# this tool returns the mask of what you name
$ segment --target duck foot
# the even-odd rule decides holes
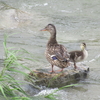
[[[53,71],[49,71],[52,75],[52,73],[56,73],[56,72],[52,70]]]
[[[63,72],[63,67],[61,70],[57,70],[56,72]]]
[[[55,72],[53,69],[54,66],[52,65],[51,64],[52,70],[48,72],[52,73],[56,73]]]
[[[75,68],[74,66],[74,70],[81,70],[81,68],[80,68],[76,66]]]
[[[77,68],[75,61],[74,63],[74,69],[75,71],[78,67]]]

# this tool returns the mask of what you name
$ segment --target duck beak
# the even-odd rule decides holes
[[[46,28],[39,30],[41,31],[48,31],[45,29]]]

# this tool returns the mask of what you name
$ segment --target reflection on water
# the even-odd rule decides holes
[[[80,49],[79,45],[83,42],[86,42],[89,55],[88,59],[83,62],[90,66],[90,70],[89,77],[85,80],[80,82],[79,84],[82,84],[78,87],[72,88],[68,88],[57,93],[59,96],[60,100],[71,100],[88,100],[86,99],[93,100],[99,100],[100,98],[99,94],[100,92],[100,84],[99,86],[100,80],[100,74],[99,76],[100,70],[99,68],[100,62],[100,16],[99,18],[100,12],[100,4],[99,0],[86,0],[82,1],[78,0],[60,0],[62,1],[54,0],[42,0],[38,1],[34,0],[17,0],[17,2],[14,0],[0,0],[0,14],[1,12],[0,21],[0,44],[1,50],[0,55],[0,59],[2,59],[4,55],[3,44],[2,46],[3,38],[3,34],[5,33],[7,34],[16,33],[15,35],[11,36],[8,40],[8,46],[11,47],[15,46],[15,47],[19,48],[23,48],[27,50],[35,56],[38,60],[36,63],[30,62],[29,61],[28,66],[32,69],[37,68],[41,68],[47,66],[48,66],[48,62],[46,60],[44,56],[44,53],[47,41],[49,37],[49,33],[41,33],[39,30],[45,27],[48,23],[54,23],[57,29],[57,38],[58,42],[66,46],[68,50],[69,51],[73,50]],[[33,68],[33,66],[37,66],[35,67]]]

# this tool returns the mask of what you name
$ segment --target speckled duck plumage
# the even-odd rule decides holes
[[[61,71],[63,71],[63,67],[64,68],[69,66],[69,55],[67,51],[67,50],[63,45],[59,44],[58,43],[56,39],[56,29],[54,25],[52,24],[48,24],[45,28],[40,31],[49,31],[51,36],[50,37],[49,41],[48,41],[45,53],[46,58],[51,65],[52,67],[52,71],[50,72],[54,72],[53,67],[54,65],[62,69]]]
[[[86,43],[82,43],[81,46],[81,50],[78,50],[69,52],[70,56],[70,60],[75,63],[74,64],[75,70],[77,68],[76,63],[77,62],[79,62],[87,58],[88,57],[88,53],[86,49]]]

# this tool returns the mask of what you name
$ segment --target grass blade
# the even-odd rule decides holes
[[[6,95],[5,94],[2,86],[0,84],[0,90],[4,97],[7,99]]]

